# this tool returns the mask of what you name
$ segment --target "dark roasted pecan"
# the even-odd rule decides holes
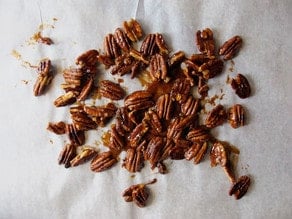
[[[115,40],[114,36],[112,34],[108,34],[104,39],[104,45],[103,43],[105,54],[106,56],[111,58],[113,59],[119,57],[121,53],[120,49],[116,41]]]
[[[208,94],[209,86],[208,86],[206,81],[203,77],[199,77],[198,86],[198,92],[201,96],[203,98],[207,96]]]
[[[155,54],[157,52],[158,48],[156,44],[156,38],[155,34],[148,34],[144,39],[142,43],[140,48],[140,52],[146,56],[150,56]]]
[[[170,68],[170,69],[179,65],[184,61],[185,57],[185,53],[183,51],[179,51],[175,53],[168,59],[168,65]]]
[[[76,96],[75,92],[71,91],[68,92],[63,95],[62,95],[59,97],[54,101],[54,105],[57,107],[65,106],[73,103],[76,101]]]
[[[157,109],[157,113],[158,115],[161,119],[170,120],[172,115],[173,109],[174,107],[173,102],[170,96],[170,94],[165,94],[163,95],[162,95],[158,98],[156,103]]]
[[[156,182],[158,180],[154,179],[148,183],[144,184],[139,184],[133,185],[128,188],[123,192],[122,196],[123,196],[125,201],[128,202],[132,202],[132,201],[139,207],[145,207],[146,205],[146,203],[150,193],[148,188],[146,185],[152,184]]]
[[[195,143],[201,143],[207,141],[211,139],[211,135],[208,129],[204,126],[201,126],[191,129],[187,135],[187,139]]]
[[[77,130],[76,126],[73,124],[67,124],[66,127],[66,133],[68,133],[69,138],[71,142],[71,144],[73,144],[77,146],[83,145],[85,142],[85,134],[83,130]]]
[[[125,146],[125,141],[123,136],[122,136],[117,132],[116,125],[113,125],[111,129],[110,135],[111,134],[110,138],[110,142],[109,146],[110,150],[117,154],[120,153]]]
[[[117,28],[114,33],[114,38],[117,43],[121,49],[125,52],[128,52],[130,48],[129,41],[128,43],[128,38],[126,36],[124,32],[121,28]]]
[[[187,160],[190,160],[194,158],[194,162],[195,164],[199,164],[204,157],[207,151],[208,147],[208,143],[206,142],[202,143],[204,144],[196,143],[194,143],[185,153],[184,155]]]
[[[47,127],[47,131],[48,130],[58,135],[65,134],[66,132],[66,124],[62,121],[55,123],[49,122]]]
[[[187,100],[183,103],[181,105],[181,111],[184,115],[188,116],[189,115],[196,115],[198,113],[199,107],[199,100],[194,98],[192,95],[190,95]]]
[[[229,60],[236,56],[236,55],[239,51],[242,45],[242,38],[239,36],[235,36],[233,37],[227,41],[220,47],[219,51],[219,55],[223,55],[224,56],[223,59],[225,60]]]
[[[249,176],[245,175],[239,178],[236,183],[232,185],[232,187],[229,192],[230,197],[231,196],[234,195],[237,200],[243,197],[246,193],[250,185],[251,181]]]
[[[65,168],[69,168],[71,166],[70,162],[76,155],[76,146],[72,144],[66,144],[62,150],[59,155],[58,162],[60,164],[64,164]]]
[[[228,116],[228,121],[231,126],[236,129],[237,128],[241,126],[244,126],[245,122],[245,111],[242,105],[238,104],[237,104],[233,106],[229,109]]]
[[[91,161],[91,165],[90,167],[92,171],[97,172],[101,172],[110,168],[115,164],[117,163],[117,159],[113,156],[112,152],[108,151],[107,152],[103,152],[98,155]]]
[[[192,81],[188,79],[184,79],[181,78],[177,79],[176,79],[171,90],[171,98],[174,100],[180,102],[178,103],[182,103],[187,100],[188,97],[190,93]]]
[[[126,157],[123,163],[123,166],[130,172],[139,172],[144,166],[144,159],[142,149],[138,147],[137,149],[129,148],[126,153]]]
[[[151,76],[153,81],[158,80],[162,80],[167,83],[170,79],[171,78],[167,77],[167,64],[163,56],[159,54],[156,54],[151,57],[150,64],[149,69],[150,67],[150,76]]]
[[[85,130],[83,131],[95,129],[97,128],[97,124],[92,120],[84,110],[84,108],[81,104],[80,106],[75,106],[70,108],[70,112],[73,123],[77,130]]]
[[[196,43],[199,50],[201,52],[209,57],[213,57],[215,54],[215,43],[213,37],[213,33],[211,29],[209,28],[207,28],[202,31],[197,31],[196,36]]]
[[[213,128],[217,126],[221,125],[225,122],[227,118],[227,114],[225,108],[220,104],[213,108],[209,113],[206,118],[205,123],[206,127],[209,128]]]
[[[143,121],[145,121],[149,126],[151,130],[154,130],[154,133],[157,135],[161,134],[162,130],[162,125],[159,117],[157,113],[154,111],[150,109],[151,110],[148,110],[145,114]]]
[[[169,154],[170,159],[175,160],[179,160],[184,159],[185,149],[186,148],[175,146],[174,147],[170,149]]]
[[[48,86],[51,82],[53,77],[51,66],[51,61],[48,59],[44,59],[40,61],[40,62],[37,69],[38,75],[37,79],[34,85],[33,91],[35,96],[39,96],[43,94]]]
[[[149,129],[147,124],[145,123],[140,123],[140,124],[136,126],[129,136],[128,139],[130,143],[131,148],[132,147],[137,147],[141,141],[142,141],[145,134],[147,133],[148,129]]]
[[[228,162],[228,158],[229,154],[226,148],[223,143],[219,142],[215,142],[212,147],[211,151],[210,152],[210,156],[211,166],[213,167],[219,165],[223,167],[227,165]]]
[[[80,92],[80,93],[77,98],[77,101],[82,101],[86,99],[90,93],[94,85],[94,81],[93,77],[88,77]]]
[[[150,92],[143,90],[139,90],[141,91],[136,91],[132,93],[125,98],[125,105],[130,111],[134,111],[146,109],[147,109],[155,104],[154,103],[152,100],[152,95]]]
[[[112,82],[113,81],[106,80],[104,80],[99,83],[99,91],[101,95],[102,96],[108,98],[112,100],[118,100],[123,99],[123,98],[125,95],[125,91],[120,85],[120,84]]]
[[[81,153],[76,156],[70,161],[71,167],[77,166],[82,164],[90,160],[95,156],[97,155],[97,151],[94,149],[90,147],[83,147]]]
[[[163,138],[159,137],[155,136],[157,137],[154,137],[150,140],[146,149],[144,152],[144,156],[145,160],[148,160],[151,165],[151,169],[153,169],[155,168],[159,161],[161,161],[161,157],[163,152],[163,149],[165,142]]]
[[[131,19],[130,21],[124,21],[123,26],[125,32],[128,38],[133,42],[137,42],[143,35],[142,27],[141,26],[135,19]]]
[[[90,70],[96,66],[98,62],[98,58],[99,52],[96,50],[89,50],[85,52],[84,53],[77,57],[76,61],[76,65],[77,65],[82,69],[86,70],[90,69]]]
[[[169,51],[167,47],[166,43],[162,35],[163,34],[156,33],[155,36],[155,42],[159,50],[160,54],[165,55],[166,55],[170,52]]]
[[[116,113],[116,129],[120,136],[125,136],[127,132],[128,134],[133,128],[134,130],[134,123],[130,120],[129,115],[128,109],[126,107],[122,107],[118,109]]]
[[[222,72],[223,68],[223,61],[219,59],[211,59],[207,62],[206,62],[200,66],[198,70],[202,75],[203,78],[206,79],[212,78],[216,76]]]
[[[246,77],[241,74],[238,74],[235,79],[234,77],[231,82],[231,84],[232,88],[234,89],[236,94],[241,98],[246,98],[250,96],[251,92],[250,86],[248,81]]]

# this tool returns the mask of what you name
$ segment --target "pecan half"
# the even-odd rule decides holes
[[[167,83],[170,79],[167,76],[167,64],[163,56],[159,54],[156,54],[151,57],[150,64],[149,69],[150,67],[150,76],[151,76],[153,81],[158,80],[162,80]]]
[[[110,57],[106,55],[100,54],[98,56],[98,61],[104,65],[106,69],[110,68],[111,66],[115,65],[115,64],[114,60]]]
[[[229,192],[230,197],[231,196],[234,195],[237,200],[243,197],[246,193],[247,192],[251,182],[250,177],[246,175],[242,176],[241,176],[233,186],[232,184],[232,187]]]
[[[75,85],[76,87],[81,85],[81,80],[84,74],[83,73],[81,70],[82,69],[69,68],[71,69],[65,69],[63,72],[63,76],[65,80],[65,81],[67,84],[72,86]]]
[[[160,54],[165,55],[169,54],[169,50],[168,49],[165,41],[162,35],[163,34],[157,33],[155,35],[155,42],[159,50]]]
[[[85,134],[83,130],[77,130],[76,126],[73,124],[67,124],[66,127],[66,133],[68,133],[69,138],[71,142],[71,144],[73,144],[79,146],[84,144],[85,142]]]
[[[171,69],[179,65],[184,61],[185,57],[185,53],[183,51],[179,51],[175,53],[168,59],[168,65],[170,69]]]
[[[130,111],[134,111],[146,109],[147,109],[155,104],[154,103],[152,100],[152,95],[150,92],[143,90],[139,90],[141,91],[136,91],[127,96],[124,101],[125,105]]]
[[[108,103],[107,105],[103,106],[90,106],[84,105],[84,111],[89,115],[93,117],[97,117],[110,118],[114,116],[117,110],[116,106],[112,103]]]
[[[48,59],[44,59],[40,61],[40,62],[37,69],[38,75],[37,79],[34,85],[33,90],[35,96],[39,96],[43,94],[51,82],[53,78],[53,76],[51,66],[51,61]]]
[[[93,158],[93,157],[97,155],[97,151],[94,149],[90,147],[83,147],[81,153],[74,157],[70,162],[71,167],[77,166],[85,163],[86,162],[87,162]]]
[[[159,97],[156,102],[157,109],[157,113],[158,115],[161,119],[170,120],[173,112],[174,105],[172,100],[170,96],[170,94],[164,94]]]
[[[195,143],[186,151],[184,155],[187,160],[190,160],[194,158],[194,162],[195,164],[199,164],[204,157],[208,149],[208,143],[206,142],[202,143],[204,144]]]
[[[124,32],[121,28],[117,28],[114,33],[114,36],[115,40],[119,46],[124,52],[128,52],[130,48],[129,41],[128,43],[128,38],[126,36]]]
[[[94,81],[93,77],[88,77],[81,90],[77,98],[77,101],[82,101],[86,99],[90,93],[94,85]]]
[[[128,38],[133,42],[137,42],[143,35],[143,31],[141,25],[134,19],[129,20],[131,21],[124,21],[123,26],[125,32]]]
[[[110,142],[109,146],[110,150],[117,154],[120,153],[125,146],[125,141],[123,137],[124,136],[121,136],[118,132],[116,128],[116,125],[113,125],[111,129],[110,135],[111,134],[110,138]]]
[[[120,84],[112,82],[113,81],[106,80],[104,80],[99,83],[99,91],[101,95],[102,96],[108,98],[112,100],[118,100],[123,99],[123,98],[125,95],[125,91],[120,85]]]
[[[242,105],[238,104],[237,104],[233,106],[229,109],[228,117],[228,121],[231,126],[236,129],[237,128],[241,126],[244,126],[245,122],[245,111]]]
[[[196,43],[199,50],[201,52],[209,57],[211,57],[215,55],[215,43],[213,37],[213,33],[211,29],[209,28],[207,28],[202,31],[198,30],[196,34]]]
[[[97,124],[92,120],[84,110],[84,108],[81,104],[80,106],[74,106],[70,108],[71,120],[72,118],[73,123],[77,130],[85,130],[83,131],[95,129],[97,128]]]
[[[132,149],[134,148],[129,148],[126,153],[126,157],[123,163],[123,167],[124,167],[130,172],[139,172],[144,166],[144,160],[143,153],[141,149],[142,148]]]
[[[158,48],[156,42],[156,38],[155,34],[148,34],[144,39],[142,43],[140,48],[140,52],[146,56],[150,56],[155,54],[157,52]]]
[[[147,65],[149,64],[149,62],[142,53],[138,51],[135,49],[131,48],[129,54],[129,55],[138,61],[140,61]]]
[[[54,105],[57,107],[65,106],[73,103],[76,101],[76,94],[72,91],[70,91],[68,92],[63,95],[62,95],[59,97],[54,101]]]
[[[223,61],[219,59],[210,59],[210,60],[201,65],[198,70],[202,75],[204,79],[207,79],[212,78],[216,76],[222,72],[223,68]]]
[[[143,123],[140,123],[140,124],[136,126],[129,136],[128,138],[130,143],[130,146],[133,147],[137,147],[140,142],[142,141],[144,136],[147,132],[149,128],[148,128],[147,124]]]
[[[89,50],[85,52],[79,56],[77,57],[76,61],[76,65],[77,65],[82,69],[86,70],[90,69],[91,71],[92,67],[96,67],[96,66],[98,62],[98,57],[99,53],[98,51],[93,49],[94,50]]]
[[[228,161],[228,150],[227,152],[226,148],[223,143],[219,142],[215,142],[212,147],[211,152],[210,150],[210,155],[211,167],[213,167],[219,165],[223,167],[227,165]]]
[[[113,59],[119,57],[121,54],[120,48],[119,47],[113,35],[114,34],[108,34],[104,39],[104,43],[103,43],[105,54],[106,56],[111,58]]]
[[[181,111],[184,115],[188,116],[189,115],[196,115],[198,113],[199,107],[199,102],[201,102],[197,99],[196,99],[191,95],[190,95],[187,100],[183,103],[181,105]]]
[[[211,111],[207,116],[206,121],[205,119],[205,124],[207,128],[213,128],[217,126],[221,125],[225,122],[227,118],[227,114],[225,108],[220,104],[211,110]]]
[[[162,161],[157,164],[158,171],[160,174],[164,174],[168,173],[168,171],[166,166]]]
[[[151,130],[154,130],[154,133],[158,134],[157,135],[161,134],[162,130],[162,125],[159,117],[157,113],[154,111],[150,109],[151,110],[148,110],[145,114],[143,121],[145,121],[149,126]]]
[[[117,160],[110,151],[105,152],[101,153],[94,158],[93,159],[91,162],[91,166],[90,167],[92,171],[97,172],[101,172],[110,168],[119,161],[117,161]]]
[[[76,156],[76,146],[72,144],[66,144],[62,150],[59,155],[58,162],[60,164],[64,164],[65,168],[69,168],[71,165],[70,161]]]
[[[122,76],[129,73],[134,74],[133,71],[136,71],[138,61],[135,60],[132,56],[126,55],[124,54],[116,59],[116,65],[112,68],[111,73],[111,74],[115,75],[117,74],[121,76]]]
[[[203,98],[207,96],[208,96],[209,86],[208,86],[206,81],[203,77],[199,77],[198,86],[198,92],[201,96]]]
[[[189,131],[187,135],[187,139],[195,143],[201,143],[210,140],[212,136],[211,135],[208,129],[204,126],[201,126],[194,128]]]
[[[157,137],[154,137],[150,140],[146,149],[144,152],[144,159],[149,161],[149,162],[151,165],[151,169],[154,169],[158,163],[161,159],[162,154],[164,145],[164,139],[156,136]]]
[[[190,94],[191,87],[192,81],[188,79],[184,79],[180,78],[178,79],[176,79],[172,87],[171,92],[171,98],[175,101],[179,101],[177,102],[181,103],[185,102]]]
[[[62,121],[55,123],[49,122],[47,127],[47,131],[48,130],[58,135],[65,134],[66,132],[66,124]]]
[[[229,60],[236,56],[236,55],[239,51],[242,45],[242,38],[239,36],[235,36],[225,42],[220,48],[219,51],[219,55],[223,55],[224,56],[223,59],[225,60]]]
[[[241,74],[239,74],[236,76],[237,77],[232,79],[231,84],[232,88],[236,91],[235,92],[239,97],[244,99],[245,98],[249,97],[251,93],[251,89],[248,81],[246,77]]]
[[[126,107],[122,107],[118,109],[116,113],[116,129],[119,134],[119,135],[124,136],[132,130],[134,129],[134,123],[130,120],[129,116],[129,112],[127,108]]]

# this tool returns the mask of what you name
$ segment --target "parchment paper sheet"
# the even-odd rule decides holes
[[[66,1],[0,0],[0,142],[0,218],[245,218],[288,218],[292,216],[291,127],[292,118],[291,83],[291,13],[291,1],[255,1],[251,0],[239,1],[189,1],[185,0],[177,1],[147,0],[141,1],[89,1]],[[228,107],[236,103],[242,103],[248,110],[248,122],[247,126],[234,130],[227,124],[213,131],[216,136],[237,146],[241,152],[238,164],[238,174],[251,174],[253,180],[250,190],[239,202],[228,196],[229,182],[220,168],[211,168],[208,159],[195,167],[192,162],[182,161],[167,162],[170,173],[166,175],[158,174],[147,166],[133,177],[119,164],[108,171],[96,174],[90,171],[88,163],[76,168],[67,169],[57,164],[57,157],[66,139],[48,132],[45,128],[49,121],[69,120],[68,108],[56,109],[51,102],[63,92],[59,86],[63,82],[61,70],[74,64],[74,60],[80,53],[93,48],[102,48],[103,36],[133,17],[140,21],[146,33],[162,32],[173,51],[184,50],[188,55],[197,52],[194,42],[195,30],[212,27],[218,46],[235,34],[242,36],[245,44],[235,60],[234,72],[229,75],[234,76],[239,72],[245,74],[250,81],[253,92],[250,98],[243,100],[234,95],[229,85],[225,83],[228,72],[228,65],[222,75],[211,81],[211,95],[219,92],[222,87],[225,95],[221,103]],[[21,59],[36,65],[41,58],[50,57],[58,72],[48,93],[38,98],[33,96],[32,89],[36,76],[35,70],[21,66],[22,61],[17,59],[10,53],[14,50],[21,54]],[[131,184],[145,182],[157,177],[158,182],[151,186],[152,193],[148,207],[141,209],[130,203],[124,202],[121,195],[122,191]],[[42,34],[51,37],[56,44],[50,46],[37,44],[29,45],[27,41],[37,30],[41,23],[46,24]],[[100,143],[101,130],[89,134],[87,144]],[[137,87],[137,83],[126,80],[124,86],[130,91]]]

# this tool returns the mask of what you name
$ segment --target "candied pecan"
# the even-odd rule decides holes
[[[156,54],[151,57],[150,64],[149,69],[150,67],[150,75],[152,78],[152,80],[160,80],[160,79],[167,83],[170,80],[168,76],[167,78],[167,65],[166,61],[165,61],[163,56],[159,54]]]
[[[173,102],[170,96],[170,94],[166,94],[162,95],[157,99],[156,104],[157,108],[157,112],[158,116],[162,119],[162,118],[166,120],[170,120],[171,118],[174,106]]]
[[[170,149],[169,153],[169,157],[173,160],[179,160],[184,159],[184,157],[185,149],[182,147],[174,146],[174,147]]]
[[[138,61],[135,60],[132,56],[126,55],[125,54],[116,59],[116,65],[112,68],[111,73],[112,74],[114,75],[117,74],[121,76],[125,75],[126,74],[131,73],[131,75],[137,66]]]
[[[118,109],[116,113],[116,129],[120,136],[125,136],[127,132],[128,134],[133,128],[134,130],[134,123],[130,120],[129,115],[129,113],[126,107],[122,107]]]
[[[134,111],[146,109],[147,109],[155,104],[154,103],[152,100],[152,94],[148,91],[142,90],[138,90],[140,91],[136,91],[127,96],[124,101],[125,105],[130,111]]]
[[[38,75],[37,79],[34,85],[33,90],[35,96],[39,96],[43,94],[48,86],[51,82],[53,78],[53,76],[51,66],[51,61],[48,59],[42,59],[39,64],[37,69]]]
[[[206,62],[200,66],[198,70],[202,75],[204,79],[207,79],[212,78],[216,76],[222,72],[223,68],[223,61],[219,59],[211,59],[207,62]]]
[[[160,134],[162,131],[162,125],[159,117],[157,113],[154,111],[150,109],[151,110],[148,110],[145,114],[143,121],[144,121],[149,125],[150,129],[155,130],[153,131],[157,134]]]
[[[213,167],[218,165],[218,164],[223,167],[227,165],[228,161],[228,157],[229,155],[227,150],[223,143],[222,143],[218,141],[214,143],[210,152],[210,156],[211,166]]]
[[[229,192],[230,197],[231,196],[234,195],[237,200],[243,197],[246,193],[247,192],[251,182],[250,177],[246,175],[244,175],[239,178],[236,183],[232,185],[232,187]]]
[[[242,45],[242,38],[239,36],[235,36],[225,42],[220,48],[219,51],[219,55],[223,55],[224,56],[223,59],[225,60],[229,60],[236,56],[236,55],[239,51]]]
[[[244,99],[245,98],[249,97],[251,93],[251,89],[248,81],[246,77],[241,74],[239,74],[236,76],[237,77],[232,79],[231,84],[232,88],[236,91],[235,92],[239,97]]]
[[[194,98],[192,95],[190,95],[187,100],[183,103],[181,105],[181,111],[184,115],[188,116],[189,115],[194,115],[198,113],[199,107],[199,100]]]
[[[99,53],[97,50],[92,49],[85,52],[79,56],[77,57],[76,61],[76,65],[78,65],[81,69],[88,70],[86,69],[91,69],[91,67],[96,67],[98,60],[97,55],[98,57]]]
[[[154,179],[148,183],[144,184],[145,183],[133,185],[128,188],[123,192],[122,196],[123,196],[125,201],[128,202],[132,202],[132,201],[139,207],[145,207],[146,205],[146,203],[150,193],[148,188],[147,185],[155,183],[158,180]]]
[[[83,72],[79,69],[71,68],[69,69],[65,69],[63,72],[63,76],[65,80],[66,83],[70,85],[80,86],[81,84],[81,80],[83,76]]]
[[[58,135],[65,134],[66,132],[66,124],[62,121],[55,123],[49,122],[47,127],[47,131],[48,130]]]
[[[210,60],[210,56],[209,58],[206,54],[193,54],[187,59],[197,66],[200,66],[206,62],[208,62]]]
[[[225,108],[220,104],[211,110],[211,111],[207,116],[206,121],[205,119],[205,124],[207,128],[213,128],[217,126],[221,125],[225,122],[227,118],[227,114]]]
[[[117,132],[116,125],[115,125],[113,126],[112,126],[110,134],[111,134],[110,138],[110,142],[109,146],[110,150],[116,153],[120,153],[125,146],[125,141],[123,137],[124,136],[122,136]]]
[[[75,106],[70,108],[70,112],[73,123],[77,130],[85,130],[83,131],[95,129],[97,128],[97,124],[92,120],[84,110],[82,105],[78,106]]]
[[[162,154],[164,145],[164,139],[161,137],[155,136],[150,140],[146,149],[144,152],[144,159],[149,161],[149,162],[151,165],[151,169],[154,169],[157,164],[161,159]]]
[[[170,68],[171,69],[177,66],[183,62],[185,58],[185,53],[183,51],[179,51],[175,53],[168,59],[168,65]]]
[[[103,43],[105,54],[106,56],[111,58],[113,59],[119,57],[121,53],[120,49],[113,35],[114,34],[108,34],[104,39],[104,43]]]
[[[138,61],[144,62],[143,63],[148,65],[149,63],[149,62],[142,53],[133,48],[131,48],[129,54],[129,55]]]
[[[121,28],[117,28],[114,33],[114,38],[117,43],[121,49],[125,52],[128,52],[130,48],[130,46],[127,38],[124,32]]]
[[[104,65],[106,69],[107,69],[112,66],[116,64],[115,63],[114,60],[110,57],[106,55],[99,54],[98,57],[98,61]]]
[[[181,127],[179,130],[177,127],[179,125],[180,121],[180,117],[174,117],[176,118],[172,119],[167,129],[167,139],[175,141],[181,137],[183,129],[182,131]]]
[[[208,57],[211,57],[215,55],[215,43],[213,37],[213,33],[211,29],[209,28],[207,28],[202,31],[198,30],[196,34],[196,43],[199,50],[201,52],[204,54],[208,55]]]
[[[101,172],[110,168],[119,161],[113,156],[112,152],[108,151],[107,152],[103,152],[99,154],[95,157],[93,159],[90,166],[91,170],[95,172]]]
[[[161,160],[157,165],[158,169],[159,168],[158,164],[163,160],[167,159],[169,156],[170,152],[175,145],[174,141],[172,139],[168,139],[167,138],[166,143],[163,148],[162,151]]]
[[[190,160],[194,158],[194,162],[195,164],[199,164],[204,157],[207,151],[208,147],[208,143],[206,142],[202,143],[204,144],[195,143],[186,151],[184,155],[187,160]]]
[[[129,148],[126,152],[126,157],[123,163],[123,166],[130,172],[139,172],[144,166],[144,160],[143,153],[141,149],[142,148],[132,149],[134,148]]]
[[[148,34],[144,39],[142,43],[140,48],[140,52],[146,56],[150,56],[155,54],[157,52],[158,48],[156,42],[156,38],[155,34]]]
[[[59,155],[58,162],[60,164],[64,164],[65,168],[69,168],[71,165],[70,161],[76,156],[76,146],[73,144],[66,144],[62,150]]]
[[[68,133],[69,138],[71,142],[71,144],[73,144],[79,146],[85,143],[85,134],[83,130],[77,130],[76,126],[73,124],[67,124],[66,127],[66,133]]]
[[[182,103],[186,101],[190,93],[192,81],[188,79],[178,78],[180,79],[176,79],[171,90],[171,98],[174,100],[180,102],[178,103]]]
[[[198,86],[198,92],[201,96],[203,98],[207,96],[208,94],[209,86],[208,86],[206,81],[203,77],[199,77]]]
[[[80,92],[80,93],[77,98],[77,101],[81,101],[85,100],[90,93],[94,85],[94,81],[93,77],[88,77],[88,78],[83,86],[81,91]]]
[[[93,117],[101,117],[110,118],[114,116],[117,110],[116,106],[112,103],[108,103],[107,105],[103,106],[90,106],[84,105],[84,111],[89,115]]]
[[[241,126],[244,126],[245,120],[245,111],[242,105],[238,104],[237,104],[233,106],[229,109],[228,116],[228,121],[231,126],[236,129],[237,128]]]
[[[97,151],[94,149],[90,147],[83,147],[81,153],[74,157],[70,162],[71,167],[77,166],[83,164],[88,161],[92,159],[93,157],[97,155]]]
[[[136,126],[129,136],[128,140],[129,140],[131,148],[132,147],[137,147],[139,143],[143,140],[143,138],[147,132],[149,128],[147,124],[143,123],[140,123],[140,124]]]
[[[62,95],[59,97],[54,101],[54,105],[57,107],[65,106],[73,103],[76,101],[76,96],[75,92],[71,91],[68,92],[63,95]]]
[[[112,100],[118,100],[123,99],[123,98],[125,95],[125,91],[120,85],[120,84],[112,82],[113,81],[106,80],[104,80],[99,83],[99,91],[101,95],[102,96],[108,98]]]
[[[143,35],[143,33],[141,25],[134,19],[129,20],[131,21],[124,21],[123,26],[125,32],[128,38],[133,42],[137,42]]]
[[[169,51],[167,47],[166,43],[162,35],[163,34],[157,33],[155,35],[155,42],[159,50],[162,55],[166,55],[170,52]]]
[[[195,143],[199,143],[207,141],[211,139],[211,135],[208,129],[204,126],[201,126],[194,128],[189,131],[187,135],[187,139]]]

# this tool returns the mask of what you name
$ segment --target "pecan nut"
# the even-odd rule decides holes
[[[184,155],[187,160],[189,160],[194,159],[194,163],[197,164],[199,164],[201,162],[205,155],[208,149],[208,143],[206,142],[202,143],[204,144],[195,143],[186,151]]]
[[[77,130],[83,130],[85,131],[95,129],[97,128],[97,124],[93,121],[93,119],[89,117],[87,113],[84,111],[84,107],[81,105],[79,106],[75,106],[70,108],[71,120],[72,118],[73,123]]]
[[[183,51],[179,51],[175,53],[168,59],[168,65],[170,69],[172,69],[177,66],[178,66],[184,61],[185,57],[185,53]]]
[[[144,140],[143,139],[149,128],[148,128],[147,124],[143,123],[140,123],[140,124],[136,126],[129,136],[129,138],[128,136],[129,142],[131,147],[137,147],[140,142]]]
[[[206,121],[205,119],[205,124],[207,128],[213,128],[217,126],[221,125],[225,122],[227,118],[227,114],[225,108],[220,104],[211,110],[211,111],[207,116]]]
[[[236,91],[235,92],[239,97],[244,99],[245,98],[249,97],[251,93],[251,90],[250,85],[246,77],[241,74],[238,74],[235,79],[234,77],[231,82],[231,84],[232,88]]]
[[[65,168],[69,168],[71,165],[70,161],[76,156],[76,146],[73,144],[66,144],[62,150],[59,155],[58,162],[60,164],[64,164]]]
[[[128,52],[130,48],[130,43],[129,45],[128,39],[125,34],[123,30],[121,28],[117,28],[114,33],[114,38],[115,40],[119,46],[124,52]]]
[[[69,138],[71,142],[71,144],[78,146],[83,145],[85,142],[85,132],[82,130],[78,130],[74,124],[67,124],[66,127],[66,133],[68,133]]]
[[[160,54],[165,55],[169,54],[169,51],[165,41],[162,35],[163,34],[156,33],[155,36],[155,42],[159,50]]]
[[[181,103],[185,102],[188,97],[190,94],[191,89],[192,85],[192,81],[189,79],[182,79],[178,78],[180,79],[176,79],[171,89],[171,97],[173,100],[178,102]]]
[[[153,170],[161,159],[162,154],[164,145],[164,139],[160,137],[153,137],[149,142],[147,147],[145,151],[144,152],[144,159],[149,161],[150,165],[151,163],[151,167]]]
[[[232,184],[232,187],[229,192],[230,197],[231,196],[234,195],[237,200],[243,197],[246,193],[247,192],[250,185],[251,181],[249,176],[243,175],[245,176],[241,176],[233,186]]]
[[[155,34],[148,34],[144,39],[142,43],[140,48],[140,52],[146,56],[150,56],[155,54],[157,52],[158,48],[156,44],[156,38]]]
[[[198,113],[199,107],[199,100],[194,98],[192,95],[190,95],[187,100],[183,103],[181,105],[181,111],[184,115],[188,116],[189,115],[196,115]]]
[[[219,55],[222,55],[224,60],[229,60],[236,56],[236,55],[239,51],[242,45],[242,38],[239,36],[235,36],[225,42],[220,48],[219,51]]]
[[[85,163],[92,159],[93,157],[97,155],[97,151],[94,149],[90,147],[83,147],[81,153],[74,157],[70,162],[71,167],[74,167]]]
[[[159,117],[157,113],[154,111],[150,109],[151,110],[148,110],[145,114],[143,121],[145,121],[149,126],[151,130],[154,130],[154,133],[158,135],[161,134],[162,130],[162,125]]]
[[[89,77],[86,81],[81,90],[77,98],[77,101],[82,101],[86,99],[90,93],[94,85],[94,81],[93,77]]]
[[[68,92],[63,95],[62,95],[59,97],[54,101],[54,105],[57,107],[65,106],[73,103],[76,101],[76,96],[75,92],[71,91]]]
[[[160,119],[170,120],[173,112],[173,108],[174,108],[173,102],[170,96],[170,94],[164,94],[159,97],[156,102],[157,109],[157,113]]]
[[[126,107],[122,107],[118,109],[116,113],[116,129],[119,134],[119,135],[124,136],[132,130],[134,129],[134,124],[129,117],[129,112],[127,108]]]
[[[98,58],[99,52],[96,50],[92,49],[85,52],[79,56],[77,57],[76,61],[76,65],[78,65],[81,69],[88,70],[93,68],[96,67],[96,66],[98,62]]]
[[[125,33],[129,39],[133,42],[137,42],[143,35],[143,31],[141,25],[134,19],[129,20],[131,21],[124,21],[123,26]]]
[[[141,149],[142,148],[132,149],[134,148],[129,148],[126,153],[126,157],[123,163],[123,166],[130,172],[139,172],[144,166],[144,160],[143,153]]]
[[[90,166],[91,170],[95,172],[101,172],[110,168],[119,161],[117,161],[117,160],[110,151],[105,152],[101,153],[94,158],[93,159]]]
[[[133,72],[136,71],[138,61],[137,61],[131,56],[127,55],[123,55],[117,58],[116,61],[116,65],[112,68],[111,73],[112,75],[116,75],[117,74],[121,76],[122,76],[129,73],[134,74]]]
[[[141,90],[140,91],[136,91],[126,97],[124,101],[126,107],[131,111],[135,111],[140,110],[147,109],[154,105],[154,103],[152,100],[152,95],[149,91]]]
[[[194,128],[189,131],[187,135],[187,139],[195,143],[201,143],[207,141],[211,139],[211,135],[208,129],[204,126],[201,126]]]
[[[210,59],[210,60],[201,65],[198,70],[202,75],[203,78],[205,79],[209,79],[214,77],[221,73],[223,69],[223,61],[219,59]]]
[[[244,126],[245,122],[245,111],[242,105],[238,104],[237,104],[233,106],[229,109],[228,117],[228,121],[231,126],[236,129],[237,128],[241,126]]]
[[[38,73],[38,76],[33,88],[33,91],[35,96],[38,96],[42,95],[50,84],[53,78],[53,76],[51,66],[51,61],[48,59],[44,59],[40,61],[40,62],[37,69]]]
[[[150,76],[151,76],[153,81],[158,80],[162,80],[167,83],[170,79],[167,76],[167,64],[163,56],[159,54],[156,54],[152,56],[150,62]]]
[[[104,39],[104,45],[103,43],[105,54],[106,56],[111,58],[113,59],[119,57],[121,54],[120,48],[119,47],[113,35],[114,34],[108,34]]]
[[[213,33],[211,29],[209,28],[207,28],[202,31],[198,30],[196,34],[196,43],[199,50],[201,52],[209,57],[213,57],[215,54],[215,43],[213,37]]]
[[[62,121],[55,123],[49,122],[47,127],[47,131],[48,130],[58,135],[65,134],[66,132],[66,124]]]
[[[124,136],[121,136],[118,132],[116,128],[116,125],[113,125],[111,129],[110,135],[111,134],[110,138],[110,142],[109,147],[111,151],[117,154],[119,154],[125,146],[125,141],[123,137]]]
[[[223,143],[219,142],[215,142],[212,147],[211,152],[210,150],[210,155],[211,167],[213,167],[219,165],[223,167],[227,165],[228,161],[228,150],[227,152],[226,148]]]
[[[112,100],[118,100],[123,99],[125,95],[125,91],[120,85],[120,84],[112,82],[113,81],[105,80],[104,80],[99,83],[100,87],[99,86],[99,91],[101,95],[102,96],[108,98]]]
[[[103,106],[92,106],[84,105],[84,110],[89,116],[96,117],[110,118],[114,116],[117,110],[116,106],[112,103],[108,103],[107,105]]]
[[[83,73],[81,70],[82,69],[69,68],[71,69],[65,69],[63,72],[63,77],[65,80],[66,84],[73,86],[73,85],[77,87],[81,85],[81,81],[84,74]]]
[[[207,96],[208,96],[209,86],[208,86],[206,81],[203,77],[199,77],[198,86],[198,92],[201,96],[203,98]]]

